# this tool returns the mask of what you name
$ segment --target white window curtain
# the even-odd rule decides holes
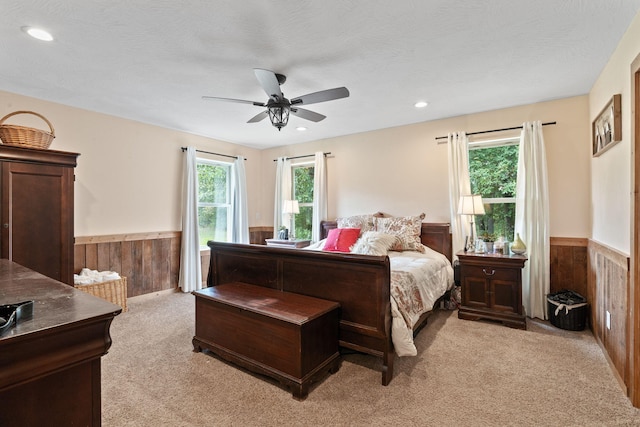
[[[520,141],[516,191],[516,207],[515,230],[520,236],[527,248],[528,259],[523,270],[522,284],[523,304],[526,314],[533,318],[547,319],[546,310],[546,296],[550,290],[550,244],[548,186],[546,159],[541,121],[523,123]]]
[[[274,238],[278,238],[278,233],[281,226],[289,227],[287,218],[284,218],[283,209],[284,200],[291,200],[292,179],[291,176],[291,164],[289,160],[284,157],[279,157],[277,160],[277,164],[275,188],[274,209]]]
[[[457,252],[464,249],[465,245],[465,236],[470,236],[470,218],[466,215],[458,215],[458,207],[461,195],[471,195],[470,184],[469,169],[468,146],[468,138],[465,132],[448,133],[448,160],[450,208],[450,217],[452,236],[452,242],[454,257]]]
[[[182,201],[182,220],[181,251],[179,279],[179,285],[183,292],[189,292],[203,288],[200,255],[198,224],[198,178],[196,160],[196,149],[188,146],[184,158]]]
[[[314,179],[314,191],[312,219],[312,241],[315,242],[321,240],[321,221],[327,219],[328,214],[327,191],[326,164],[326,159],[323,152],[315,152]]]
[[[246,182],[245,163],[245,158],[242,156],[237,156],[233,169],[234,177],[233,181],[232,198],[233,219],[232,226],[232,242],[246,244],[250,243],[249,235],[248,214]]]

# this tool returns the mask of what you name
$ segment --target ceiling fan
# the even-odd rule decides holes
[[[261,107],[268,108],[250,119],[247,123],[255,123],[260,121],[268,116],[272,124],[280,131],[283,127],[287,125],[290,113],[304,119],[316,122],[323,120],[326,116],[315,112],[298,107],[298,106],[329,101],[350,96],[348,89],[344,87],[335,88],[312,93],[297,97],[290,100],[284,97],[280,87],[286,80],[286,76],[275,73],[269,70],[255,68],[254,72],[260,84],[269,97],[266,103],[244,100],[207,96],[201,97],[206,100],[212,100],[250,104]]]

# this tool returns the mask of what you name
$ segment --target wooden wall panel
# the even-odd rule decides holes
[[[74,270],[77,274],[83,267],[95,270],[107,270],[116,271],[128,278],[128,297],[170,289],[178,288],[180,249],[180,232],[168,232],[166,233],[145,233],[121,235],[77,237],[74,251],[75,255]],[[569,288],[587,297],[586,281],[587,261],[586,249],[587,239],[551,238],[551,292]],[[255,227],[250,230],[251,244],[265,244],[264,239],[272,237],[273,227]],[[202,250],[201,254],[203,283],[206,283],[210,255],[208,250]]]
[[[146,233],[122,235],[77,237],[74,250],[75,260],[74,265],[76,274],[84,267],[98,271],[111,270],[127,277],[128,291],[128,297],[165,290],[177,288],[179,267],[180,232],[168,232],[166,233]]]
[[[266,245],[266,239],[273,237],[273,227],[263,226],[265,227],[250,227],[250,243],[257,244]]]
[[[97,260],[98,264],[97,266],[97,270],[102,271],[109,270],[110,266],[110,243],[97,243]]]
[[[151,293],[153,290],[152,282],[153,278],[153,265],[152,258],[153,240],[143,240],[142,243],[142,270],[141,274],[142,280],[142,289],[141,293],[144,294]]]
[[[85,267],[92,269],[97,269],[98,267],[98,253],[97,249],[98,249],[96,244],[88,244],[86,250],[86,254],[85,258],[86,262]]]
[[[629,302],[630,268],[630,257],[596,241],[590,240],[588,247],[588,292],[591,303],[590,319],[594,335],[607,355],[623,386],[628,387],[630,379],[630,367],[627,348],[629,328],[628,320]],[[610,312],[610,324],[607,328],[607,312]]]
[[[117,235],[76,237],[74,252],[74,272],[77,273],[83,268],[102,271],[108,270],[117,272],[123,276],[127,276],[128,296],[131,297],[165,290],[178,288],[179,269],[180,265],[181,232],[155,232]],[[264,239],[272,237],[274,227],[251,227],[250,232],[251,244],[266,244]],[[206,284],[206,277],[208,272],[210,255],[209,250],[202,250],[201,255],[203,285]]]
[[[122,258],[121,268],[122,274],[128,278],[128,282],[132,282],[137,279],[132,274],[134,264],[133,251],[133,242],[129,241],[125,241],[121,243],[121,254]],[[124,274],[124,272],[129,272],[129,275]]]
[[[587,250],[588,240],[583,238],[550,238],[550,293],[557,292],[564,289],[568,289],[574,291],[587,298]]]
[[[178,260],[178,262],[172,262],[170,266],[169,277],[172,278],[178,278],[179,276],[180,262],[181,240],[178,238],[174,239],[171,239],[170,252],[170,256],[169,254],[171,260]],[[176,287],[177,285],[177,279],[176,280]]]

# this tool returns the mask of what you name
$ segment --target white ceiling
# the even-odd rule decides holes
[[[640,7],[640,0],[394,0],[206,0],[3,0],[0,9],[0,90],[47,100],[257,148],[279,146],[554,99],[587,94]],[[252,105],[201,100],[203,95],[267,102],[267,97],[254,76],[253,68],[269,69],[288,76],[282,90],[287,98],[346,85],[351,97],[305,107],[328,117],[317,124],[294,116],[280,133],[267,119],[255,124],[245,123],[263,109]],[[51,32],[55,39],[48,43],[33,39],[20,29],[24,26],[39,26]],[[430,102],[427,108],[417,109],[412,106],[418,99]],[[305,133],[294,129],[301,124],[309,127]]]

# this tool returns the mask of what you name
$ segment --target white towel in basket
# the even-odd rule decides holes
[[[79,274],[74,274],[74,285],[86,285],[105,282],[120,279],[121,277],[117,272],[109,271],[102,271],[92,270],[87,268],[83,268]]]

